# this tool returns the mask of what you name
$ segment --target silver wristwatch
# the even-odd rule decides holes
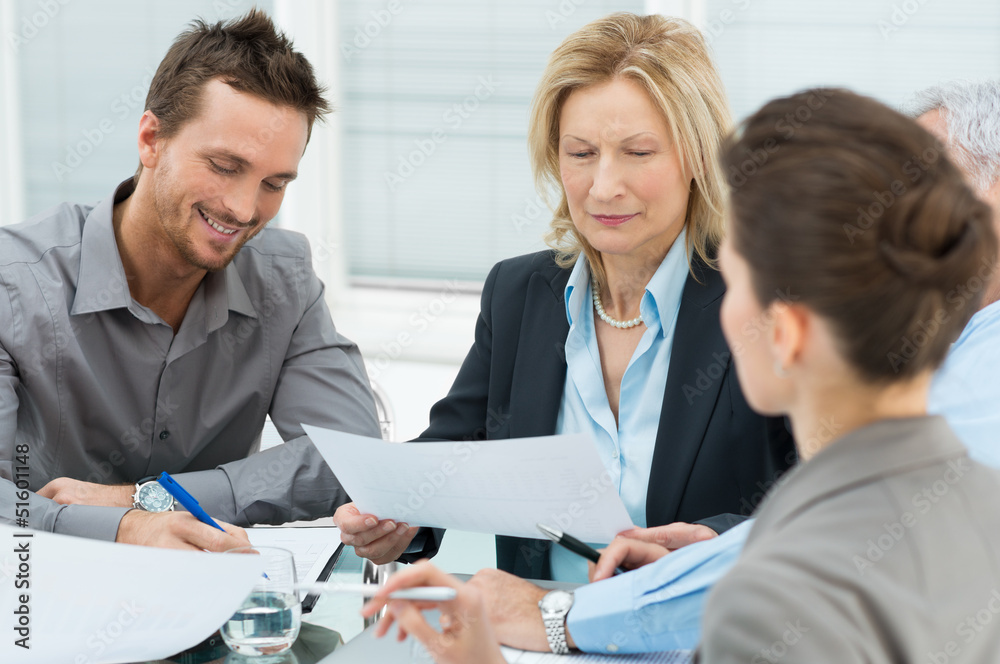
[[[172,511],[174,508],[174,497],[169,493],[155,480],[145,481],[140,480],[135,486],[135,492],[133,495],[133,505],[135,508],[150,512],[161,512]]]
[[[563,590],[553,590],[546,594],[538,603],[546,630],[546,635],[551,651],[556,654],[568,654],[569,650],[566,638],[566,617],[574,601],[574,593]]]

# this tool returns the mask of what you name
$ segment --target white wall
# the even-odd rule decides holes
[[[18,48],[17,43],[11,36],[18,36],[19,30],[14,19],[16,7],[10,2],[0,2],[0,226],[22,221],[24,217],[24,197],[23,156],[21,142],[21,127],[19,109],[20,100],[17,83]]]

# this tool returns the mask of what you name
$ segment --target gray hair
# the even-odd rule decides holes
[[[982,191],[990,189],[1000,178],[1000,78],[981,82],[951,82],[931,87],[916,94],[907,109],[910,115],[915,118],[930,111],[939,110],[947,126],[952,159],[967,171],[975,187]]]

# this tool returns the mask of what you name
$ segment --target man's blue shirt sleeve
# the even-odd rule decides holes
[[[567,628],[578,648],[586,652],[623,653],[694,649],[700,637],[700,627],[705,599],[710,589],[736,562],[753,522],[749,520],[713,539],[689,545],[637,570],[576,589],[574,604],[567,617]]]

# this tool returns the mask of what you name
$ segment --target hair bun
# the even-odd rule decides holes
[[[988,237],[983,226],[991,223],[991,212],[988,206],[970,193],[956,204],[954,195],[944,197],[940,189],[935,188],[922,195],[903,197],[896,201],[896,205],[910,205],[909,214],[892,215],[879,226],[878,254],[893,271],[913,286],[948,291],[965,281],[970,262],[975,260],[979,244]]]
[[[981,303],[991,279],[998,249],[989,206],[975,196],[962,172],[939,149],[937,140],[918,124],[873,99],[842,90],[821,89],[773,100],[744,122],[743,134],[728,140],[722,163],[727,174],[746,160],[747,151],[779,146],[745,183],[731,187],[731,246],[747,263],[758,303],[767,306],[792,283],[799,303],[830,322],[842,357],[862,379],[877,385],[912,379],[941,365],[952,344]],[[789,135],[784,123],[806,109],[812,114]],[[931,154],[937,155],[914,168],[915,155]]]

